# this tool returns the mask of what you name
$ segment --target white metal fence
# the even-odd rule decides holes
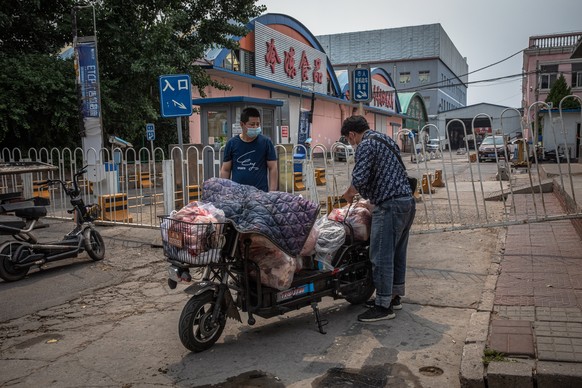
[[[529,222],[540,222],[558,219],[582,219],[582,213],[575,197],[580,188],[576,181],[578,173],[582,182],[582,164],[574,163],[569,155],[552,163],[542,162],[534,144],[523,139],[511,144],[504,138],[501,150],[510,155],[501,154],[495,147],[491,163],[481,161],[481,155],[466,142],[466,148],[457,150],[446,149],[446,140],[430,150],[424,142],[419,148],[413,142],[413,153],[402,155],[410,175],[419,178],[419,190],[415,195],[417,199],[417,214],[412,233],[431,233],[441,231],[501,226]],[[158,217],[199,198],[203,182],[208,178],[219,176],[223,148],[189,146],[182,149],[174,147],[167,154],[160,148],[121,149],[117,148],[84,151],[80,149],[46,149],[23,151],[19,149],[2,149],[0,162],[13,163],[24,161],[41,162],[55,167],[55,171],[20,174],[5,174],[1,176],[1,193],[21,191],[25,198],[40,196],[50,199],[49,216],[62,218],[71,217],[65,210],[70,207],[64,194],[58,186],[49,190],[34,184],[39,181],[57,178],[69,181],[73,174],[87,164],[90,169],[81,183],[86,203],[99,203],[102,208],[102,222],[131,224],[137,226],[158,227]],[[302,145],[277,145],[280,181],[279,190],[301,195],[321,204],[323,214],[339,202],[341,195],[349,185],[353,164],[353,155],[346,145],[337,142],[329,149],[319,143],[306,150]],[[531,196],[532,210],[526,215],[516,213],[512,202],[519,193]],[[563,209],[546,209],[544,195],[559,192],[567,206]],[[421,135],[425,132],[436,132],[439,139],[447,139],[447,134],[438,134],[438,128],[429,124],[420,130]],[[555,144],[560,144],[559,136],[566,136],[562,127],[554,132]],[[398,132],[398,137],[409,136],[408,129]],[[473,127],[469,132],[461,121],[466,136],[475,132]],[[337,161],[339,155],[346,156],[346,161]]]

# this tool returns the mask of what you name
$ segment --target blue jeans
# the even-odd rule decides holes
[[[375,205],[372,215],[372,220],[370,242],[370,257],[372,264],[374,285],[376,289],[376,304],[388,308],[394,295],[403,296],[405,292],[405,284],[407,249],[409,234],[416,212],[416,204],[414,198],[408,196],[400,198],[391,199]]]

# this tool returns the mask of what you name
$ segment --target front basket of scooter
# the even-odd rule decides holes
[[[169,259],[196,266],[202,266],[220,262],[221,255],[221,251],[226,242],[225,234],[227,230],[227,223],[223,222],[193,223],[174,219],[168,216],[160,216],[160,224],[164,253]]]

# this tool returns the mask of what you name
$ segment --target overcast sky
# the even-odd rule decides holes
[[[299,21],[314,35],[320,35],[440,23],[462,56],[467,58],[470,72],[500,61],[527,47],[529,36],[582,31],[582,0],[490,0],[484,1],[464,0],[259,0],[256,3],[267,6],[267,13],[282,13],[293,17]],[[467,105],[483,102],[519,108],[521,103],[521,77],[512,79],[469,85]],[[490,68],[469,75],[469,82],[496,78],[521,73],[523,57],[521,53]]]

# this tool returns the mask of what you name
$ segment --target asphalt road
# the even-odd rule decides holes
[[[211,350],[201,353],[190,353],[181,344],[177,332],[178,318],[188,298],[180,284],[174,291],[168,288],[162,250],[154,245],[159,241],[159,230],[118,226],[100,228],[107,245],[106,259],[93,263],[85,256],[31,274],[24,280],[14,283],[0,282],[0,386],[110,387],[151,386],[225,387],[252,386],[317,387],[341,386],[400,387],[459,387],[459,364],[472,315],[481,302],[491,266],[500,251],[500,229],[481,229],[410,236],[407,293],[395,320],[361,324],[355,318],[365,308],[326,298],[320,305],[322,317],[328,321],[325,335],[319,334],[310,307],[267,320],[259,318],[254,326],[249,326],[243,313],[243,324],[229,319],[223,335]],[[53,238],[67,231],[69,224],[59,221],[43,231]]]

